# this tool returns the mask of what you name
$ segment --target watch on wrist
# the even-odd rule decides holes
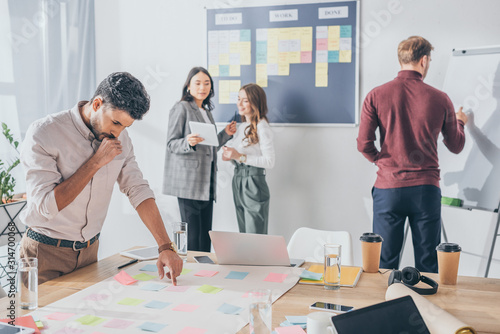
[[[244,154],[242,154],[241,156],[240,154],[239,162],[241,163],[245,163],[247,158],[248,157]]]
[[[170,250],[174,252],[175,253],[177,253],[176,246],[174,242],[170,242],[162,245],[158,248],[158,252],[159,254],[164,251],[166,250]]]

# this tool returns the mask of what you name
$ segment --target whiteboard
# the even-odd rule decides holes
[[[460,106],[464,106],[464,111],[471,113],[466,128],[466,142],[463,151],[457,155],[449,152],[440,139],[438,148],[441,172],[441,187],[443,196],[458,198],[464,200],[464,206],[492,211],[498,208],[500,200],[500,46],[482,48],[454,50],[448,68],[443,89],[449,96],[457,110]]]

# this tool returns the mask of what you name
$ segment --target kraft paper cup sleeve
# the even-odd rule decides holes
[[[471,327],[467,325],[447,312],[412,290],[400,283],[394,283],[387,288],[385,299],[390,300],[402,297],[407,295],[411,296],[427,326],[431,334],[447,334],[476,333],[476,331]]]

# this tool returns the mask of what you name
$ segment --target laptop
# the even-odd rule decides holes
[[[288,253],[284,237],[280,236],[245,233],[214,231],[209,231],[210,238],[219,264],[272,266],[299,266],[304,263],[304,259],[290,259]]]

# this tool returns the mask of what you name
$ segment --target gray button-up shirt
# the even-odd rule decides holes
[[[28,129],[21,151],[21,162],[26,173],[27,207],[21,214],[21,221],[37,232],[53,238],[80,241],[87,241],[100,232],[107,213],[114,185],[117,180],[121,191],[127,195],[134,209],[147,198],[154,198],[154,194],[142,174],[135,159],[131,140],[126,130],[122,131],[119,138],[124,151],[99,170],[71,204],[59,211],[55,200],[54,187],[70,177],[94,155],[101,142],[97,140],[81,118],[78,107],[87,102],[83,101],[71,109],[47,116],[34,122]]]

